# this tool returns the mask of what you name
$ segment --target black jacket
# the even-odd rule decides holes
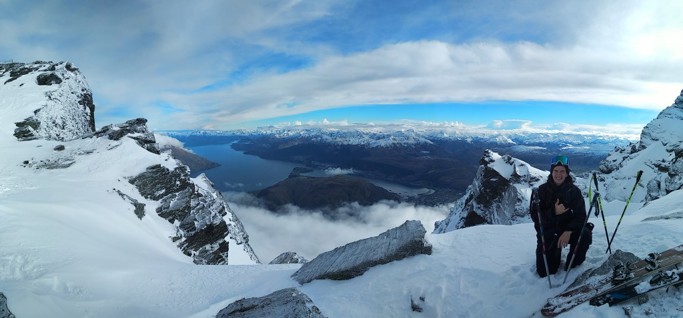
[[[565,231],[570,231],[577,233],[580,231],[587,216],[583,196],[579,188],[574,183],[570,175],[561,185],[557,186],[553,181],[550,175],[547,182],[538,187],[538,194],[540,199],[539,206],[541,213],[541,221],[539,224],[538,214],[532,198],[530,210],[532,220],[534,221],[537,237],[540,237],[540,224],[543,224],[543,234],[548,238],[561,235]],[[557,199],[570,210],[560,215],[554,215],[555,203]]]

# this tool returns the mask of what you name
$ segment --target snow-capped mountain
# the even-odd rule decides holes
[[[373,125],[359,124],[342,125],[265,127],[227,131],[187,130],[181,131],[160,131],[162,133],[174,136],[244,136],[269,137],[294,141],[303,140],[320,143],[343,145],[362,145],[368,147],[390,147],[400,145],[430,144],[435,141],[450,140],[464,140],[472,142],[483,142],[510,146],[529,147],[547,145],[557,145],[566,151],[573,152],[605,153],[612,150],[615,145],[624,145],[638,137],[597,132],[566,132],[557,130],[551,131],[535,129],[522,129],[500,130],[454,124],[435,125],[427,123],[412,123]]]
[[[83,76],[71,63],[34,62],[30,64],[15,63],[0,65],[0,114],[3,180],[0,196],[19,191],[27,193],[46,191],[40,185],[54,186],[40,180],[53,180],[56,187],[50,196],[59,193],[62,200],[104,196],[114,201],[92,209],[96,213],[123,213],[132,209],[140,222],[137,227],[155,226],[150,235],[165,239],[171,244],[176,244],[184,254],[199,264],[256,263],[258,259],[248,244],[248,237],[241,223],[223,200],[220,194],[203,175],[190,180],[188,168],[166,154],[160,154],[154,135],[146,128],[146,119],[135,119],[122,124],[104,126],[100,131],[95,131],[93,96]]]
[[[538,186],[547,180],[548,172],[537,169],[521,160],[486,150],[481,159],[481,164],[472,183],[468,188],[465,195],[457,201],[446,219],[436,223],[434,233],[443,233],[466,227],[482,224],[503,224],[507,225],[530,222],[528,211],[531,189]]]
[[[624,147],[620,147],[610,154],[600,165],[600,171],[605,177],[601,180],[605,185],[604,197],[608,200],[626,200],[630,194],[638,170],[643,170],[643,175],[633,196],[633,201],[652,201],[676,190],[683,188],[683,90],[671,106],[667,107],[654,119],[644,127],[639,140]]]

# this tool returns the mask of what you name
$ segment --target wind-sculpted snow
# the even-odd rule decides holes
[[[645,126],[641,133],[640,140],[624,147],[620,147],[608,155],[606,159],[601,162],[599,169],[604,175],[601,179],[605,189],[603,197],[607,200],[627,200],[631,192],[638,171],[643,169],[643,175],[633,195],[633,201],[652,201],[676,190],[683,188],[683,90],[673,104],[661,111],[659,115]]]
[[[263,297],[247,298],[236,301],[220,311],[215,318],[267,318],[276,317],[309,318],[325,318],[318,307],[315,306],[312,301],[307,295],[295,288],[287,288],[272,293]]]
[[[466,227],[482,224],[506,224],[524,223],[530,221],[528,211],[531,188],[536,187],[545,181],[548,173],[534,168],[525,162],[507,155],[502,156],[487,149],[483,156],[475,178],[463,197],[458,200],[446,219],[436,222],[434,233],[443,233]]]
[[[14,135],[19,140],[45,139],[52,140],[69,140],[77,138],[93,133],[95,129],[94,111],[95,107],[90,89],[81,72],[70,63],[35,62],[30,64],[18,63],[0,64],[0,77],[3,81],[4,89],[0,89],[0,93],[5,99],[30,101],[22,106],[25,116],[23,120],[17,120]],[[12,94],[3,93],[1,90],[12,91]],[[32,86],[39,86],[39,89],[32,89]]]
[[[424,238],[426,231],[419,221],[406,221],[403,225],[385,232],[375,237],[353,242],[321,254],[309,262],[304,264],[299,270],[292,275],[293,279],[302,284],[318,279],[346,280],[361,275],[373,266],[384,264],[419,254],[431,254],[432,247]]]

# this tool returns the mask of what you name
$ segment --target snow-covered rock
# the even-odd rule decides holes
[[[276,317],[325,318],[318,307],[314,305],[312,300],[307,295],[295,288],[286,288],[274,292],[268,295],[261,297],[247,298],[236,301],[220,311],[216,316],[218,318],[265,318]]]
[[[308,260],[302,256],[301,256],[294,252],[284,252],[272,260],[269,264],[303,264],[308,262]]]
[[[407,221],[401,226],[391,229],[375,237],[359,240],[323,253],[304,265],[292,275],[293,279],[302,284],[318,279],[346,280],[361,275],[373,266],[384,264],[418,254],[431,254],[433,248],[425,239],[426,231],[420,221]]]
[[[12,105],[23,108],[18,111],[23,116],[15,121],[16,128],[13,135],[20,140],[29,140],[38,138],[52,140],[69,140],[93,133],[95,129],[94,112],[95,108],[91,91],[84,77],[77,68],[68,62],[55,63],[38,61],[28,64],[20,63],[0,64],[0,79],[4,80],[0,93],[6,101],[6,105]],[[12,102],[16,100],[23,100],[23,104]]]
[[[479,167],[472,183],[468,188],[464,196],[457,201],[446,219],[436,222],[434,233],[443,233],[466,227],[482,224],[512,224],[530,222],[528,211],[531,189],[538,186],[547,180],[548,172],[537,169],[525,162],[507,155],[502,156],[490,150],[486,150],[481,158]]]
[[[659,115],[645,126],[641,133],[639,141],[632,143],[625,147],[618,147],[601,163],[599,169],[602,174],[601,181],[604,185],[604,191],[603,198],[608,201],[617,200],[626,201],[631,193],[638,170],[643,170],[643,175],[634,192],[632,201],[638,202],[654,200],[674,191],[683,188],[683,90],[673,104],[661,111]]]

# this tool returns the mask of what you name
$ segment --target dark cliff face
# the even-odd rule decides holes
[[[213,204],[215,199],[202,193],[189,179],[189,170],[183,165],[172,170],[158,165],[148,167],[146,171],[130,179],[129,182],[137,187],[142,196],[151,200],[160,201],[161,205],[156,209],[157,214],[173,224],[177,224],[177,234],[174,239],[185,254],[193,257],[195,264],[228,264],[228,243],[224,238],[229,234],[227,225],[222,218],[226,213],[225,209]]]
[[[265,201],[268,208],[272,210],[277,210],[286,204],[292,204],[305,209],[333,209],[351,202],[356,202],[361,205],[368,206],[383,200],[400,200],[399,196],[360,178],[343,175],[329,177],[317,177],[295,176],[291,177],[257,193],[257,197]],[[326,211],[326,217],[337,218],[331,211]]]

